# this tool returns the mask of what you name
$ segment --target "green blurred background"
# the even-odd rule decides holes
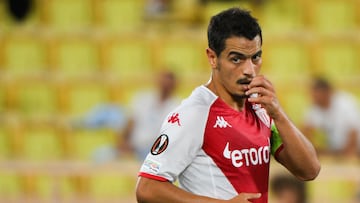
[[[336,87],[350,91],[360,100],[360,0],[256,0],[228,1],[170,0],[170,7],[165,12],[151,15],[145,11],[148,5],[146,0],[35,0],[27,16],[15,18],[9,11],[8,1],[0,0],[0,202],[135,202],[134,189],[139,163],[130,155],[105,163],[96,163],[91,156],[95,149],[104,145],[115,145],[116,133],[109,128],[73,130],[69,126],[70,121],[85,114],[97,104],[111,102],[128,107],[134,93],[139,90],[153,88],[155,74],[165,68],[173,70],[179,78],[178,97],[186,97],[194,87],[206,82],[211,76],[205,53],[207,45],[206,31],[209,18],[221,10],[234,6],[246,7],[258,18],[263,30],[263,64],[262,73],[268,76],[275,85],[281,103],[296,125],[301,123],[304,111],[309,105],[308,85],[312,75],[323,75],[332,81]],[[309,202],[353,202],[360,186],[360,173],[359,160],[336,160],[324,156],[322,171],[318,180],[309,184]],[[282,168],[272,163],[272,173],[284,173]]]

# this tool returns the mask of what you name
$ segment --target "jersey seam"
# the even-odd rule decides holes
[[[214,193],[215,196],[218,197],[216,186],[214,178],[214,174],[212,170],[210,161],[208,158],[208,166],[211,178],[212,185]]]

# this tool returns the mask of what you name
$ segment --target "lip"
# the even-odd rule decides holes
[[[247,80],[245,81],[237,82],[237,84],[242,85],[249,85],[251,82],[251,80]]]
[[[248,84],[238,84],[240,88],[241,86],[242,91],[246,91],[250,88],[248,88]]]

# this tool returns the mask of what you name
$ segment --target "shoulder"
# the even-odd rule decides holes
[[[178,109],[185,111],[189,111],[188,110],[192,111],[196,110],[207,109],[214,103],[217,98],[217,96],[204,86],[200,86],[195,89],[194,90],[189,97],[182,101],[182,102]]]
[[[358,105],[356,100],[354,96],[346,92],[338,92],[334,94],[333,99],[333,103],[332,107],[343,111],[358,111]]]
[[[218,97],[204,86],[200,86],[195,89],[188,98],[184,99],[179,106],[169,113],[167,119],[167,123],[172,122],[175,120],[179,120],[180,124],[185,127],[191,127],[197,124],[197,125],[204,121],[205,122],[208,116],[209,111],[210,107]]]

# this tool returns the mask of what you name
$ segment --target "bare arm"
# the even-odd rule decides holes
[[[294,125],[288,118],[284,112],[281,109],[278,116],[274,117],[273,118],[276,126],[282,139],[284,147],[282,151],[278,155],[278,161],[283,165],[296,176],[300,179],[305,180],[311,180],[315,178],[318,174],[320,170],[320,164],[317,158],[316,152],[313,146],[310,142]]]
[[[249,85],[249,90],[245,93],[249,95],[253,93],[258,93],[260,97],[254,98],[249,98],[249,102],[259,103],[264,107],[269,115],[275,123],[283,142],[284,147],[277,157],[280,163],[283,165],[298,178],[304,180],[310,180],[315,178],[318,174],[320,170],[320,164],[315,150],[313,146],[294,124],[290,120],[285,113],[279,104],[273,86],[270,81],[263,76],[256,76]]]
[[[148,178],[140,177],[137,184],[136,193],[136,198],[139,203],[169,203],[167,202],[176,203],[190,203],[194,202],[199,203],[222,203],[226,202],[231,203],[250,203],[249,199],[255,199],[260,197],[260,193],[242,193],[230,200],[223,200],[215,199],[203,196],[196,195],[181,189],[169,182],[165,182],[154,180]]]

